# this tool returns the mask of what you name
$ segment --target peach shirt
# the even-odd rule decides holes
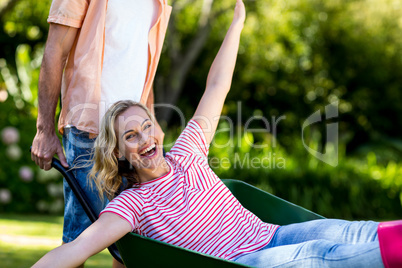
[[[47,22],[60,24],[76,28],[80,28],[67,61],[63,76],[62,87],[62,108],[59,119],[58,128],[61,133],[66,125],[72,125],[81,130],[94,134],[98,134],[99,124],[99,110],[101,91],[101,78],[103,59],[107,0],[53,0]],[[143,92],[141,98],[141,102],[145,104],[151,89],[161,52],[171,10],[171,6],[167,5],[167,0],[158,0],[159,6],[158,16],[156,21],[149,33],[149,52],[148,69]]]

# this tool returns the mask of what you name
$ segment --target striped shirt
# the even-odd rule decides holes
[[[224,184],[211,169],[208,164],[208,148],[203,131],[196,121],[191,120],[170,151],[166,156],[166,160],[171,169],[168,174],[124,191],[117,197],[111,201],[101,213],[110,212],[118,215],[129,222],[132,227],[132,231],[141,235],[189,249],[222,258],[232,260],[246,254],[259,250],[269,243],[278,226],[262,222],[259,218],[243,207]]]

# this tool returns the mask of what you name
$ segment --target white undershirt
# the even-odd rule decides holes
[[[103,66],[101,81],[101,93],[100,118],[102,118],[106,110],[116,101],[129,99],[135,101],[140,101],[144,87],[148,66],[148,36],[151,28],[157,19],[158,11],[157,0],[109,0],[107,6],[105,32],[105,42]]]

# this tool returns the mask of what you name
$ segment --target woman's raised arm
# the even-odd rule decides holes
[[[207,80],[206,89],[198,106],[193,119],[199,123],[205,134],[208,145],[212,140],[217,127],[224,102],[227,95],[230,89],[238,51],[241,31],[243,29],[245,17],[245,8],[242,0],[237,0],[233,20],[217,55],[210,69]]]
[[[35,268],[44,267],[77,267],[83,263],[91,256],[99,252],[112,244],[129,232],[131,231],[131,226],[127,221],[112,213],[103,213],[98,220],[89,227],[75,240],[71,242],[54,249],[41,258],[33,267]]]

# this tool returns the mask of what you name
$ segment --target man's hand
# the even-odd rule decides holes
[[[38,130],[34,138],[31,151],[31,159],[42,169],[47,170],[51,169],[51,165],[53,156],[57,154],[61,163],[64,167],[68,168],[68,165],[60,142],[54,130],[52,133],[51,131],[47,132]]]

